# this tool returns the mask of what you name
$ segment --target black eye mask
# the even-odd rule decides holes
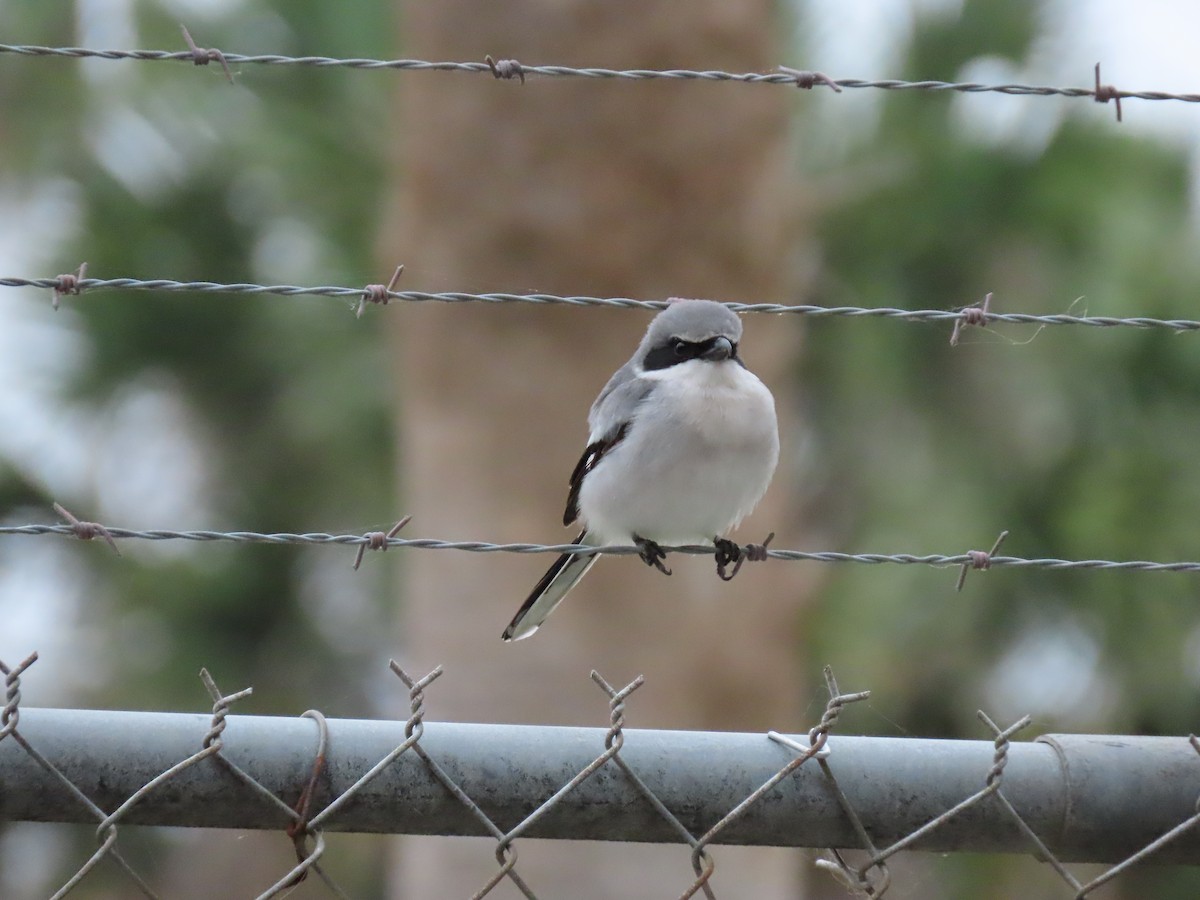
[[[647,371],[664,369],[701,357],[712,349],[720,336],[701,341],[686,341],[680,338],[673,338],[649,351],[642,363],[643,369]],[[731,360],[740,361],[737,353],[738,345],[734,342]]]

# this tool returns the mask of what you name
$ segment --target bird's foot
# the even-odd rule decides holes
[[[773,531],[761,544],[748,544],[743,548],[734,542],[724,538],[714,538],[715,555],[718,577],[725,581],[730,581],[737,575],[746,559],[754,562],[763,561],[767,558],[767,547],[775,535]],[[727,574],[726,567],[731,563],[735,564],[732,571]]]
[[[647,565],[655,568],[664,574],[669,576],[673,573],[664,565],[663,561],[666,557],[666,553],[659,544],[635,534],[632,539],[638,548],[640,557]]]

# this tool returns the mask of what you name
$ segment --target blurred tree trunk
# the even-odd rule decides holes
[[[789,296],[788,250],[799,238],[787,152],[788,90],[707,83],[605,81],[530,77],[525,84],[470,75],[413,73],[400,78],[401,112],[397,126],[398,221],[381,255],[381,270],[405,262],[405,289],[535,291],[647,298],[699,296],[728,300],[782,300]],[[628,702],[629,727],[767,731],[809,727],[795,623],[807,576],[795,565],[750,566],[730,585],[717,581],[710,558],[675,559],[669,580],[634,559],[604,559],[535,638],[505,646],[499,634],[552,557],[413,552],[405,561],[407,578],[399,629],[407,667],[419,675],[442,663],[447,673],[425,694],[430,719],[606,726],[608,700],[587,677],[593,667],[618,687],[643,673],[648,681]],[[569,539],[559,527],[569,474],[586,439],[586,409],[608,376],[634,349],[650,316],[630,311],[461,304],[389,309],[397,360],[403,511],[413,513],[412,535],[503,541]],[[482,60],[485,54],[535,63],[770,70],[782,57],[774,3],[709,0],[683,5],[657,0],[480,3],[446,0],[404,6],[405,52],[426,59]],[[519,872],[542,896],[669,896],[692,879],[685,848],[553,843],[518,840]],[[795,403],[789,375],[801,332],[793,320],[749,317],[744,347],[749,364],[775,391],[783,429],[784,461],[766,502],[739,534],[743,543],[777,530],[779,546],[792,546],[800,526],[787,514]],[[409,838],[395,860],[393,897],[467,897],[496,870],[490,841]],[[744,896],[795,896],[801,876],[800,856],[787,851],[718,847],[715,884]],[[493,895],[516,895],[507,881]]]

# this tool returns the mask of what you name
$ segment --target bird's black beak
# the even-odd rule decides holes
[[[720,361],[736,357],[736,345],[726,337],[722,336],[712,339],[710,345],[700,354],[700,358],[711,361]]]

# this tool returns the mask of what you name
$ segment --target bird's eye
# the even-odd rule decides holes
[[[674,338],[671,342],[672,349],[676,356],[685,356],[687,349],[687,342],[679,338]]]

